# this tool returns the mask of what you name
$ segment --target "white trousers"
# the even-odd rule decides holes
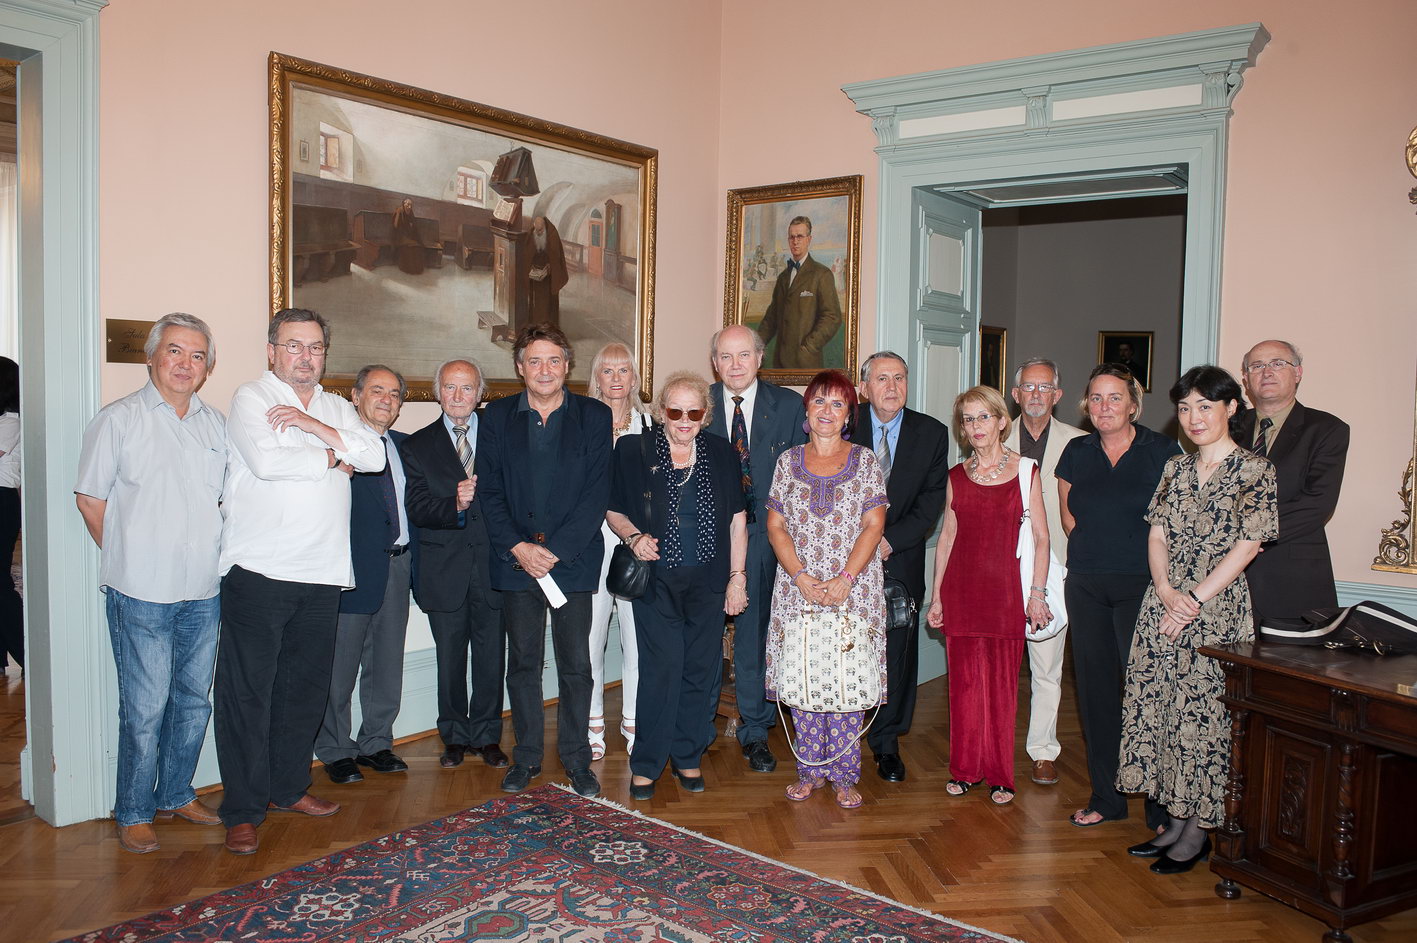
[[[634,725],[638,684],[638,652],[631,601],[617,598],[605,588],[612,550],[620,541],[607,524],[602,524],[602,533],[605,543],[605,550],[598,590],[592,597],[591,627],[589,640],[592,675],[591,701],[589,715],[592,719],[604,717],[604,663],[612,609],[618,616],[622,661],[623,722],[627,726]]]
[[[1031,760],[1056,760],[1061,751],[1057,736],[1057,720],[1061,699],[1061,684],[1067,633],[1066,628],[1053,638],[1040,642],[1026,641],[1031,679],[1030,718],[1025,747]]]

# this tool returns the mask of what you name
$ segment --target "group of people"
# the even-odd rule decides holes
[[[1027,744],[1035,783],[1057,783],[1057,721],[1066,633],[1029,641],[1067,603],[1093,797],[1071,820],[1082,828],[1126,816],[1125,792],[1146,792],[1154,836],[1131,851],[1178,869],[1207,851],[1204,829],[1216,825],[1229,750],[1217,669],[1197,648],[1252,636],[1251,588],[1261,615],[1286,614],[1333,601],[1323,528],[1341,482],[1348,427],[1293,400],[1303,368],[1292,345],[1265,341],[1246,355],[1244,374],[1253,408],[1244,410],[1239,384],[1216,366],[1189,370],[1170,393],[1195,454],[1138,424],[1142,386],[1125,366],[1095,368],[1081,402],[1091,434],[1052,417],[1063,391],[1053,362],[1030,360],[1015,375],[1016,424],[997,390],[975,386],[956,400],[953,419],[965,460],[950,469],[947,426],[907,406],[908,364],[889,350],[865,359],[858,379],[824,369],[801,395],[761,379],[763,334],[737,325],[715,333],[709,350],[716,383],[690,371],[669,375],[645,410],[632,351],[611,343],[594,356],[584,397],[567,388],[573,349],[554,323],[531,324],[516,335],[512,355],[523,390],[486,404],[483,370],[470,358],[445,361],[433,375],[440,416],[409,436],[393,430],[407,391],[402,375],[380,363],[359,370],[348,401],[320,387],[331,332],[318,313],[287,308],[270,321],[265,375],[238,388],[227,418],[196,395],[215,363],[215,340],[202,320],[180,313],[159,319],[146,342],[149,384],[103,409],[87,429],[75,496],[97,545],[121,697],[116,821],[122,847],[139,854],[159,847],[153,821],[173,816],[226,828],[226,849],[251,854],[268,810],[331,816],[340,806],[310,793],[312,751],[337,785],[408,769],[393,749],[410,594],[427,615],[435,643],[440,767],[454,769],[470,754],[504,771],[501,789],[519,793],[541,774],[545,751],[542,676],[549,616],[558,695],[556,752],[574,790],[588,797],[601,792],[592,764],[608,751],[603,671],[610,617],[618,614],[624,697],[618,728],[630,755],[632,799],[649,799],[667,765],[682,790],[704,791],[701,757],[715,739],[725,618],[731,619],[738,741],[749,770],[777,769],[768,735],[787,706],[797,774],[786,795],[801,802],[827,783],[841,808],[859,807],[864,740],[883,781],[907,779],[898,741],[911,727],[917,679],[918,623],[885,618],[887,582],[944,634],[950,666],[950,795],[987,782],[994,803],[1012,801],[1016,675],[1027,650],[1033,687]],[[831,625],[832,644],[865,658],[850,684],[869,687],[872,709],[800,696],[805,625]],[[214,813],[190,787],[209,715],[209,685],[224,796]],[[648,588],[631,600],[607,586],[619,548],[649,571]],[[1052,557],[1069,564],[1065,601],[1047,595]],[[504,683],[516,740],[510,756],[500,748]],[[1031,559],[1016,560],[1021,519],[1033,538]],[[938,533],[933,579],[926,581],[927,542]],[[356,683],[363,717],[356,735],[350,716]]]

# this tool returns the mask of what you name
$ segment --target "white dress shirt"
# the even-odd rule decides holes
[[[228,424],[228,467],[222,511],[224,519],[220,572],[224,575],[235,565],[272,579],[353,588],[354,582],[349,540],[350,482],[345,470],[329,467],[325,444],[319,438],[290,426],[278,433],[265,418],[268,410],[277,405],[291,405],[339,431],[345,447],[334,454],[359,472],[381,472],[385,465],[385,452],[378,436],[362,423],[350,402],[317,386],[307,409],[302,405],[294,390],[268,370],[257,380],[241,385],[233,397]]]
[[[386,433],[382,437],[387,443],[386,453],[392,479],[395,489],[399,530],[399,535],[392,546],[396,547],[405,546],[409,541],[410,533],[405,506],[406,486],[406,477],[400,453],[394,439]],[[374,429],[368,429],[376,435],[380,435]]]
[[[0,487],[21,488],[21,427],[19,414],[15,412],[0,413],[0,452],[4,453],[0,458]]]
[[[741,394],[735,394],[726,385],[722,385],[723,399],[723,415],[729,440],[732,441],[735,406],[732,398],[736,395],[740,395],[742,399],[741,408],[744,416],[746,433],[750,444],[753,420],[753,410],[759,385],[758,379],[754,379],[753,383]]]

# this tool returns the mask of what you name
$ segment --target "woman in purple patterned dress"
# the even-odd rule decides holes
[[[885,612],[882,586],[883,572],[878,550],[884,527],[886,504],[885,483],[874,453],[845,439],[858,402],[850,378],[838,371],[822,371],[813,378],[804,395],[809,441],[780,455],[767,502],[767,533],[780,564],[775,581],[766,657],[767,698],[778,700],[778,666],[782,664],[784,628],[805,613],[827,608],[842,610],[867,621],[878,662],[881,697],[885,697]],[[799,781],[787,789],[788,798],[801,802],[829,779],[833,784],[838,805],[856,809],[863,801],[855,786],[860,775],[863,712],[819,713],[793,707],[791,711],[797,739]]]

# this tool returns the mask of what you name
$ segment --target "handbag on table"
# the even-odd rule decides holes
[[[1021,519],[1017,551],[1025,607],[1033,584],[1033,562],[1035,543],[1032,531],[1030,492],[1033,468],[1037,466],[1037,461],[1020,456],[1018,477],[1024,509]],[[1025,615],[1025,638],[1035,642],[1052,639],[1066,629],[1068,620],[1064,598],[1064,581],[1067,569],[1058,561],[1050,546],[1047,578],[1045,583],[1047,604],[1054,617],[1047,625],[1035,627],[1029,624]]]
[[[628,544],[623,541],[613,549],[606,579],[606,587],[614,595],[628,599],[638,599],[648,590],[653,574],[653,562],[639,559]],[[653,455],[648,441],[654,432],[650,430],[639,432],[641,455],[647,469],[653,466]],[[651,491],[647,490],[643,493],[645,526],[652,524]]]

